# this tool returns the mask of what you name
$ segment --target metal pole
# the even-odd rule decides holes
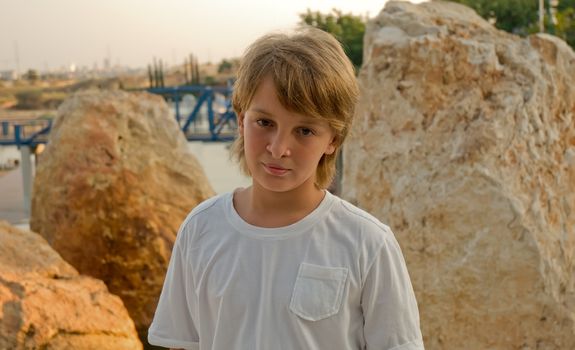
[[[15,62],[16,60],[16,72],[17,78],[19,81],[20,77],[20,60],[19,53],[18,42],[14,40]]]
[[[206,89],[208,93],[207,104],[208,113],[209,129],[211,136],[211,140],[216,140],[217,136],[215,133],[215,121],[213,107],[213,99],[214,93],[211,87],[207,87]]]
[[[21,166],[23,185],[23,190],[24,210],[29,218],[30,212],[31,203],[32,181],[32,169],[31,154],[31,150],[29,145],[20,145],[21,157]]]
[[[9,125],[8,121],[3,121],[1,122],[2,126],[2,136],[7,136],[8,134],[8,129]]]
[[[175,108],[176,120],[179,128],[181,128],[180,115],[180,111],[179,104],[180,96],[177,89],[176,89],[174,93]],[[182,97],[184,96],[182,95],[181,95]]]

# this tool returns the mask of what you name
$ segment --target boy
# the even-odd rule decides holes
[[[350,127],[358,92],[354,70],[338,42],[330,35],[319,30],[308,28],[292,35],[268,35],[256,41],[245,53],[234,89],[233,106],[238,117],[239,135],[232,151],[242,170],[252,177],[252,186],[214,197],[197,206],[184,221],[177,236],[165,282],[148,338],[150,344],[189,349],[266,349],[387,349],[402,350],[423,349],[417,305],[401,251],[390,229],[370,215],[326,191],[335,173],[335,159]]]

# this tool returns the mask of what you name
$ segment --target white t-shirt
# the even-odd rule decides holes
[[[294,224],[279,228],[260,228],[245,222],[233,208],[233,193],[223,194],[205,201],[194,209],[180,227],[155,315],[148,334],[148,343],[166,347],[208,350],[245,350],[370,349],[419,350],[424,348],[420,330],[418,308],[403,256],[391,230],[371,215],[326,191],[324,199],[312,213]]]

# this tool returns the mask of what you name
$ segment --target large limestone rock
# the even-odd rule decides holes
[[[404,2],[389,2],[381,13],[368,26],[365,39],[364,64],[360,72],[361,98],[356,121],[344,154],[343,196],[371,212],[393,228],[403,249],[419,302],[424,338],[428,349],[575,349],[575,54],[563,41],[545,34],[524,39],[496,30],[471,10],[455,3],[435,2],[414,5]]]
[[[52,249],[45,240],[36,233],[24,231],[15,228],[0,220],[0,349],[142,349],[135,327],[119,297],[109,293],[104,283],[93,278],[81,276]]]
[[[91,275],[104,281],[112,293],[120,296],[135,322],[139,332],[144,335],[151,321],[159,296],[177,229],[189,211],[200,202],[214,194],[199,163],[187,150],[187,143],[162,98],[152,94],[117,92],[82,92],[63,103],[51,131],[49,143],[38,164],[33,190],[31,228],[45,237],[54,249],[83,274]]]

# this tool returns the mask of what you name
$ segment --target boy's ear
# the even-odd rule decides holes
[[[338,139],[337,136],[333,136],[331,141],[329,145],[328,145],[324,154],[329,155],[333,154],[337,148],[338,143]]]

